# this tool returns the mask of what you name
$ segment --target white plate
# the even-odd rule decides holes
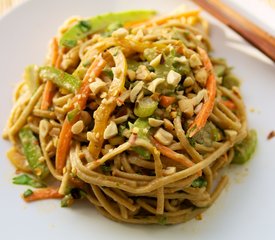
[[[201,239],[205,240],[222,239],[275,239],[275,163],[274,159],[275,139],[267,141],[267,134],[275,128],[275,113],[274,109],[275,97],[275,67],[273,63],[221,24],[210,18],[213,24],[212,33],[212,40],[216,56],[226,57],[230,65],[235,66],[235,72],[243,81],[242,90],[247,108],[250,127],[258,129],[259,143],[257,152],[249,164],[235,168],[231,178],[231,184],[213,206],[204,215],[201,221],[194,220],[185,224],[181,224],[174,226],[140,226],[115,223],[103,217],[87,204],[78,204],[69,209],[59,208],[59,201],[52,200],[28,204],[24,203],[19,195],[24,191],[25,187],[12,185],[11,180],[14,174],[14,170],[6,158],[5,153],[11,144],[0,139],[1,160],[0,175],[0,204],[1,208],[0,227],[1,239],[68,239],[118,239],[122,240],[149,239]],[[0,107],[1,111],[0,128],[3,129],[12,105],[12,94],[15,83],[21,79],[21,75],[25,66],[31,63],[42,64],[46,51],[49,39],[55,34],[58,27],[66,18],[72,15],[88,16],[110,11],[143,8],[153,8],[162,12],[171,10],[183,3],[183,0],[141,0],[135,1],[111,0],[85,0],[77,1],[69,0],[49,1],[35,0],[22,5],[0,20],[0,74],[1,82]],[[249,111],[253,108],[254,112]]]

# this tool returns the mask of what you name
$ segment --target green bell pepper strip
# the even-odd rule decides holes
[[[129,11],[113,13],[109,13],[101,15],[96,16],[85,20],[81,20],[64,33],[60,40],[60,45],[66,47],[71,48],[77,45],[77,41],[82,39],[89,35],[94,33],[105,29],[111,24],[115,22],[119,22],[122,24],[129,22],[141,21],[146,20],[155,15],[156,13],[155,11],[147,10],[132,10],[134,11]]]
[[[45,178],[49,173],[49,169],[44,161],[41,161],[42,153],[37,139],[29,127],[23,127],[19,132],[19,137],[23,148],[23,152],[34,174],[41,179]]]
[[[67,73],[63,71],[53,67],[45,66],[46,67],[41,67],[39,73],[40,78],[44,80],[44,81],[47,80],[51,81],[59,87],[63,88],[73,93],[74,93],[80,88],[81,84],[81,80],[80,80],[72,75]]]
[[[46,184],[43,183],[37,179],[35,179],[26,174],[23,174],[13,178],[13,184],[23,185],[27,185],[35,188],[42,188],[46,187]]]
[[[24,71],[24,80],[26,83],[29,89],[32,94],[37,90],[40,84],[39,77],[39,68],[38,66],[33,64],[26,67]]]

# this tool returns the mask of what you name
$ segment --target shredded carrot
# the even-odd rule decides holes
[[[233,101],[229,100],[223,100],[222,103],[223,104],[231,110],[237,109],[236,108],[236,106]]]
[[[62,54],[58,54],[58,56],[54,65],[53,66],[57,67],[55,68],[60,68],[63,58],[63,55]],[[63,51],[61,52],[64,52],[64,48]]]
[[[100,56],[96,58],[87,71],[82,82],[82,84],[78,92],[73,99],[72,103],[70,108],[71,110],[76,108],[82,110],[86,107],[86,103],[90,92],[89,84],[95,80],[95,78],[99,76],[106,64],[106,61]],[[71,129],[73,125],[79,118],[79,113],[74,118],[69,121],[67,116],[62,126],[57,147],[56,156],[55,166],[57,171],[61,174],[66,163],[66,159],[69,152],[72,135]]]
[[[206,88],[208,92],[208,98],[203,105],[200,111],[196,117],[194,121],[189,128],[188,133],[189,137],[193,136],[205,126],[206,122],[212,111],[214,106],[216,93],[216,82],[215,75],[214,73],[212,64],[208,56],[207,52],[203,49],[199,47],[198,48],[198,52],[200,56],[201,57],[206,70],[210,73],[209,74],[206,84]]]
[[[81,87],[75,97],[73,98],[72,103],[72,109],[75,108],[76,103],[81,110],[85,108],[86,106],[87,99],[90,92],[89,84],[95,80],[95,78],[99,76],[104,68],[107,62],[101,57],[103,56],[100,56],[96,58],[88,69],[82,81]]]
[[[72,137],[72,134],[71,129],[73,125],[73,124],[78,120],[74,119],[71,121],[68,120],[67,117],[66,118],[62,126],[62,128],[59,137],[56,154],[56,163],[55,161],[56,170],[61,174],[66,163],[66,159],[69,152],[70,145]]]
[[[182,164],[182,165],[186,167],[190,167],[194,165],[194,163],[186,157],[185,156],[174,151],[158,142],[156,139],[152,138],[151,139],[151,140],[155,146],[160,152],[160,153],[169,158],[177,162]]]
[[[159,25],[163,24],[172,19],[178,19],[184,17],[186,18],[192,16],[197,16],[200,12],[200,10],[190,10],[192,11],[187,11],[174,14],[164,16],[153,18],[153,19],[138,23],[134,24],[129,24],[132,28],[136,27],[145,26],[147,27],[155,24]]]
[[[44,89],[42,97],[41,108],[42,110],[46,110],[50,107],[55,90],[55,86],[54,85],[51,81],[47,81]],[[54,37],[52,41],[52,58],[51,65],[56,67],[59,68],[62,60],[62,56],[58,54],[58,42],[56,37]]]
[[[47,81],[43,92],[41,106],[41,110],[48,110],[48,109],[50,106],[52,101],[51,101],[54,95],[54,85],[51,81]]]
[[[52,49],[52,54],[51,65],[54,66],[55,66],[59,55],[58,52],[58,42],[56,37],[54,37],[52,41],[52,47],[51,51]]]
[[[135,21],[127,22],[124,24],[124,28],[130,28],[143,24],[148,21],[148,19],[146,20]]]
[[[166,96],[162,95],[161,97],[160,95],[160,105],[166,108],[167,107],[171,105],[176,101],[176,97],[170,96]]]
[[[26,202],[30,202],[38,200],[49,199],[59,199],[63,197],[65,195],[60,194],[58,191],[58,189],[52,188],[44,188],[40,189],[34,190],[32,194],[26,197],[23,197]]]

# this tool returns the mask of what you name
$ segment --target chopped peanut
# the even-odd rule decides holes
[[[110,121],[109,125],[106,128],[104,132],[104,139],[109,139],[117,135],[118,133],[118,129],[116,123],[114,121]]]
[[[162,55],[163,54],[160,54],[152,60],[149,64],[153,67],[157,67],[160,63]]]
[[[77,121],[72,127],[71,130],[73,134],[78,134],[82,132],[84,128],[84,124],[82,120]]]
[[[101,80],[100,78],[96,78],[94,82],[89,85],[89,86],[91,90],[95,95],[99,93],[101,91],[106,87],[106,83]]]
[[[137,70],[136,73],[136,79],[140,80],[149,81],[151,80],[151,77],[150,72],[145,65],[140,65]]]
[[[163,78],[157,78],[155,79],[151,82],[150,83],[148,86],[148,90],[154,93],[158,85],[164,82],[166,80]]]
[[[149,118],[148,121],[149,125],[153,127],[157,127],[161,126],[164,122],[165,121],[153,118]]]
[[[124,28],[120,28],[116,30],[112,33],[112,37],[117,38],[123,38],[129,34],[128,30]]]
[[[167,80],[168,84],[170,84],[174,86],[177,86],[181,80],[181,75],[173,70],[170,70],[167,76]]]
[[[200,59],[199,55],[195,53],[196,54],[192,54],[189,60],[190,66],[193,68],[197,67],[202,65],[201,59]]]
[[[161,144],[166,145],[166,146],[171,144],[173,140],[173,135],[167,131],[161,128],[159,128],[155,134],[154,135],[154,136]]]
[[[139,94],[142,89],[142,88],[144,84],[144,82],[140,81],[139,81],[131,91],[130,94],[130,100],[131,102],[135,102],[136,99],[138,94]]]

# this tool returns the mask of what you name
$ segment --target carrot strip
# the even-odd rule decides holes
[[[86,104],[90,91],[89,84],[95,80],[95,78],[99,76],[106,64],[106,61],[100,56],[96,58],[87,71],[85,75],[80,88],[78,92],[73,99],[70,109],[72,110],[75,109],[83,110],[86,106]],[[55,166],[57,171],[61,174],[64,167],[66,163],[66,159],[69,152],[72,135],[71,129],[73,125],[79,118],[79,114],[77,114],[69,121],[67,116],[62,126],[57,147],[56,156]]]
[[[236,106],[233,101],[229,100],[226,100],[222,101],[222,103],[223,104],[231,110],[237,109],[236,108]]]
[[[60,66],[62,62],[63,58],[62,54],[58,54],[58,56],[56,60],[55,64],[52,65],[56,67],[56,68],[60,68]]]
[[[212,111],[214,106],[216,93],[216,82],[215,75],[214,73],[212,64],[208,56],[207,52],[203,49],[199,47],[198,48],[198,52],[201,58],[206,69],[209,73],[209,76],[206,83],[206,88],[208,92],[208,98],[203,105],[200,112],[199,112],[194,121],[191,125],[188,130],[188,136],[191,137],[193,136],[205,126],[206,122]]]
[[[143,20],[135,21],[127,22],[124,24],[124,28],[130,28],[143,24],[149,20],[147,19],[148,20]]]
[[[61,132],[60,133],[57,147],[56,156],[55,166],[57,170],[61,175],[62,173],[62,171],[65,165],[67,156],[69,152],[70,144],[71,143],[72,135],[71,129],[73,125],[76,121],[75,119],[71,121],[70,122],[67,118],[67,116],[62,126]]]
[[[163,155],[177,162],[182,164],[182,165],[186,167],[190,167],[194,165],[194,163],[186,157],[185,156],[174,151],[158,142],[156,139],[152,138],[151,139],[151,140],[155,146],[160,152]]]
[[[52,41],[52,56],[51,65],[54,66],[55,66],[59,55],[58,52],[58,42],[56,37],[54,37]]]
[[[38,200],[49,199],[59,199],[63,197],[65,195],[60,194],[58,191],[58,189],[52,188],[41,188],[43,189],[34,190],[32,194],[26,197],[23,197],[23,198],[26,202],[30,202]]]
[[[43,92],[41,105],[41,109],[43,110],[47,110],[51,104],[53,96],[54,96],[55,88],[54,84],[50,81],[47,81]],[[58,53],[58,42],[56,37],[54,37],[52,41],[52,58],[51,65],[54,66],[59,67],[61,63],[62,59],[62,58]]]
[[[171,105],[176,101],[176,97],[170,96],[166,96],[162,95],[161,97],[160,95],[160,105],[166,108],[167,107]]]
[[[49,106],[50,106],[52,101],[51,101],[54,95],[54,85],[51,81],[47,81],[43,92],[41,106],[41,110],[48,110]]]

